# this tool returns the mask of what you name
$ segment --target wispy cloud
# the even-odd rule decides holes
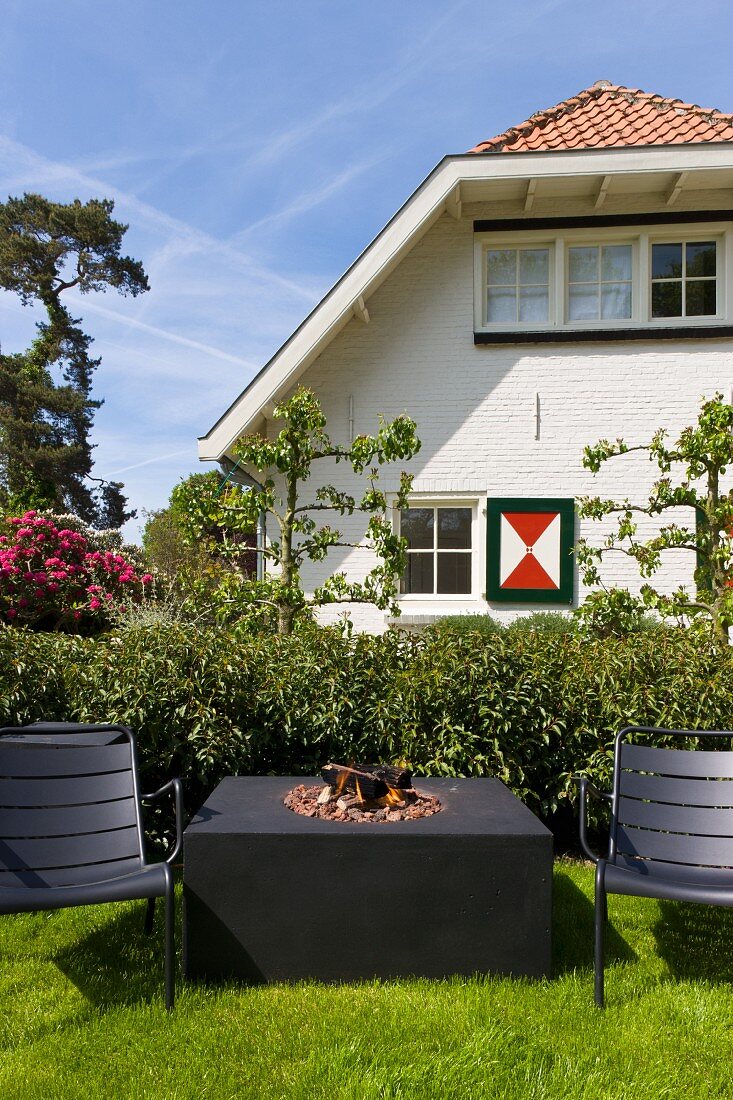
[[[190,455],[191,447],[170,452],[163,455],[158,455],[133,464],[128,465],[119,469],[113,471],[107,476],[110,478],[147,466],[163,462],[186,455]]]
[[[166,330],[157,326],[152,325],[118,311],[102,306],[86,297],[71,295],[68,300],[77,302],[84,310],[107,318],[125,326],[146,332],[169,342],[173,343],[199,351],[210,357],[223,360],[245,368],[250,371],[258,369],[259,364],[228,353],[215,347]]]
[[[0,184],[7,193],[27,187],[41,188],[50,186],[71,188],[97,195],[103,194],[114,199],[125,215],[132,215],[136,223],[162,233],[176,241],[177,245],[224,258],[250,277],[284,289],[294,296],[312,302],[312,293],[296,281],[288,279],[256,262],[233,246],[149,204],[105,181],[80,171],[72,165],[50,160],[4,135],[0,135],[0,162],[4,161],[8,168],[5,174],[0,173]]]
[[[293,152],[296,147],[331,125],[354,115],[367,113],[382,105],[398,91],[413,80],[428,66],[433,63],[433,52],[429,48],[439,37],[441,30],[454,21],[471,0],[460,0],[444,12],[415,40],[411,41],[394,62],[347,96],[330,103],[307,119],[272,137],[258,148],[245,162],[244,169],[252,169],[272,163]],[[439,53],[444,53],[444,43],[439,41]]]
[[[326,182],[297,196],[282,208],[264,216],[243,229],[232,238],[233,241],[241,242],[257,231],[265,227],[283,223],[321,204],[350,183],[385,159],[386,154],[382,153],[359,162],[343,170]]]

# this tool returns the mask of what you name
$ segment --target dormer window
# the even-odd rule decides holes
[[[726,223],[678,223],[672,230],[651,224],[569,227],[560,220],[549,238],[547,224],[537,230],[517,229],[511,234],[479,230],[476,237],[475,276],[475,330],[478,343],[508,342],[535,331],[549,340],[562,340],[562,332],[596,332],[595,338],[632,339],[635,332],[664,330],[672,338],[672,330],[730,323],[733,305],[725,288]]]

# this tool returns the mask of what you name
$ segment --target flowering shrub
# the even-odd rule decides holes
[[[53,519],[29,510],[21,518],[11,518],[6,521],[8,534],[0,535],[0,615],[5,622],[15,625],[27,625],[40,629],[88,633],[105,627],[115,612],[140,599],[153,577],[149,574],[138,575],[133,565],[121,554],[114,551],[90,548],[88,539],[78,531],[56,525]]]

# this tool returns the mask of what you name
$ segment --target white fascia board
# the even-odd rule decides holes
[[[666,171],[679,173],[696,169],[733,169],[733,143],[702,143],[690,145],[659,146],[558,152],[465,154],[444,158],[414,193],[205,436],[199,439],[199,460],[216,461],[230,449],[238,437],[249,430],[265,406],[271,405],[288,386],[293,384],[354,315],[354,304],[372,293],[445,210],[446,204],[463,181],[526,179],[624,175]]]

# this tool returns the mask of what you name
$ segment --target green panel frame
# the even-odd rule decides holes
[[[574,562],[573,553],[575,526],[575,498],[487,498],[487,602],[568,606],[573,604],[574,580]],[[558,590],[537,589],[507,590],[500,588],[500,514],[507,511],[522,512],[558,512],[560,516],[560,586]]]

